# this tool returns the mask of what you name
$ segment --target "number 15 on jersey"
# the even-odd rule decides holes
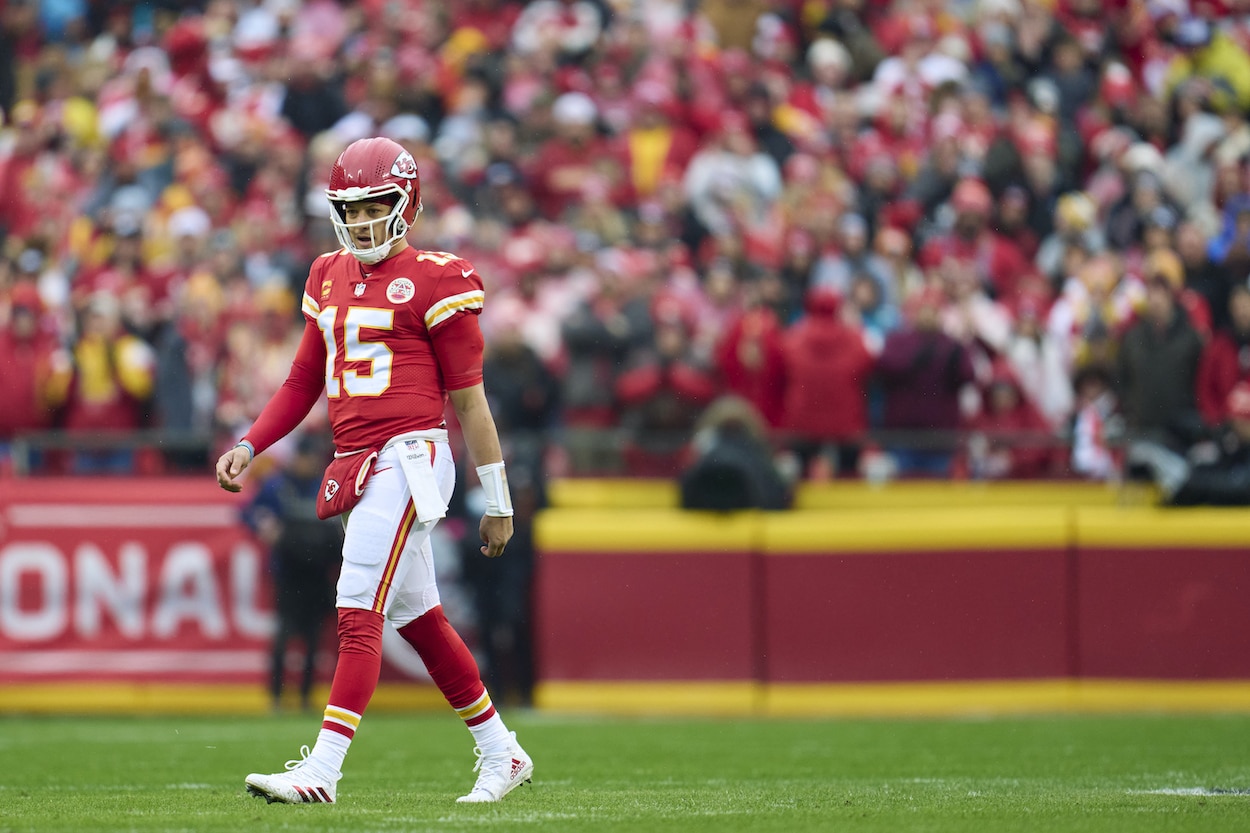
[[[347,307],[342,320],[342,353],[336,330],[339,306],[328,306],[320,310],[316,320],[326,346],[326,393],[329,398],[338,398],[345,392],[348,397],[367,396],[380,396],[390,387],[393,367],[393,351],[381,340],[365,340],[361,338],[361,329],[388,331],[394,327],[394,310],[368,307]],[[346,362],[368,362],[368,371],[363,373],[345,367]]]

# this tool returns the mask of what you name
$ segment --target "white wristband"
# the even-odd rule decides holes
[[[485,515],[493,517],[510,517],[514,514],[509,491],[504,462],[499,462],[476,467],[476,470],[484,492],[486,504]]]

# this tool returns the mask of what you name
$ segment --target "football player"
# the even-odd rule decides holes
[[[384,621],[388,620],[419,653],[436,685],[474,736],[477,783],[458,802],[495,802],[532,777],[533,763],[495,709],[471,653],[443,613],[433,567],[430,534],[453,491],[455,474],[443,418],[446,399],[450,398],[488,500],[480,525],[481,551],[487,558],[500,556],[513,531],[512,510],[499,440],[482,384],[483,338],[476,318],[484,304],[483,283],[472,264],[452,254],[414,249],[405,238],[421,209],[419,172],[411,153],[385,137],[354,141],[334,163],[327,191],[333,225],[343,248],[320,256],[311,267],[301,304],[306,326],[288,377],[238,444],[219,458],[215,473],[223,489],[240,491],[240,476],[257,455],[297,427],[325,390],[336,452],[321,486],[319,514],[345,514],[343,561],[337,588],[339,657],[321,727],[313,747],[279,773],[248,775],[247,791],[275,803],[334,803],[343,761],[379,679]]]

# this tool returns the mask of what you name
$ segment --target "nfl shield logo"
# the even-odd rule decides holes
[[[355,297],[361,297],[365,293],[366,289],[366,285],[363,281],[355,285],[354,292]]]

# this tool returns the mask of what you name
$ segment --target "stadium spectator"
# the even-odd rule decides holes
[[[948,256],[936,268],[933,273],[945,297],[941,315],[942,330],[962,345],[982,368],[988,368],[1007,348],[1011,332],[1012,320],[1008,306],[990,297],[983,283],[979,280],[974,263]]]
[[[53,413],[49,400],[49,387],[53,379],[66,373],[68,366],[68,357],[47,328],[44,318],[44,305],[35,286],[27,280],[14,285],[7,297],[7,320],[0,332],[0,354],[4,361],[5,394],[0,400],[0,445],[6,449],[16,435],[49,427],[52,423]]]
[[[746,509],[782,510],[790,506],[792,499],[791,489],[774,460],[768,437],[768,429],[761,416],[747,401],[731,394],[712,401],[696,423],[692,446],[692,459],[680,475],[680,506],[685,509],[723,511]]]
[[[479,541],[470,522],[462,541],[462,560],[464,575],[474,600],[475,621],[483,662],[483,679],[496,701],[509,706],[532,708],[536,680],[533,609],[534,576],[537,560],[534,532],[535,516],[548,504],[543,460],[529,449],[515,447],[508,452],[509,485],[513,496],[514,536],[509,540],[507,558],[487,559],[476,557]],[[480,491],[465,501],[479,512]]]
[[[871,277],[862,274],[857,276],[851,286],[846,298],[843,318],[862,332],[864,344],[873,355],[879,354],[886,336],[898,327],[900,314],[898,307],[886,300],[882,293],[881,285]]]
[[[529,456],[542,461],[549,432],[556,423],[560,409],[559,381],[534,350],[524,342],[519,326],[513,324],[496,328],[484,358],[483,369],[487,396],[498,427],[510,446],[525,449]]]
[[[716,384],[711,374],[693,359],[690,342],[692,324],[681,304],[670,298],[662,298],[653,312],[655,330],[652,345],[638,352],[616,379],[615,392],[625,436],[624,458],[627,473],[639,476],[675,477],[683,466],[694,425],[700,413],[716,394]]]
[[[931,128],[931,147],[915,176],[910,181],[907,192],[908,198],[917,202],[926,216],[933,216],[938,208],[950,198],[966,167],[964,137],[964,124],[957,114],[947,113],[935,118]],[[968,206],[967,197],[961,207]],[[884,163],[877,162],[878,168]]]
[[[875,249],[884,261],[890,274],[893,297],[898,299],[900,308],[902,299],[911,295],[924,286],[925,278],[912,256],[914,249],[911,236],[901,228],[888,224],[878,230],[875,242]]]
[[[918,432],[914,440],[899,439],[897,433],[890,449],[900,475],[944,477],[950,473],[954,449],[950,433],[961,425],[960,394],[975,379],[971,359],[964,346],[941,330],[940,316],[944,300],[939,289],[928,287],[910,298],[904,312],[904,325],[888,336],[875,366],[875,375],[881,381],[885,407],[880,427],[896,432]]]
[[[1178,302],[1178,287],[1164,274],[1156,272],[1147,276],[1146,303],[1141,316],[1125,333],[1117,358],[1117,388],[1128,431],[1134,438],[1154,441],[1170,447],[1186,448],[1197,440],[1201,427],[1196,397],[1197,375],[1203,347],[1201,337]]]
[[[1015,306],[1011,332],[1003,354],[1026,400],[1036,408],[1054,431],[1065,428],[1073,412],[1073,396],[1071,376],[1061,348],[1045,326],[1048,310],[1048,303],[1045,291],[1038,290],[1020,295]]]
[[[967,424],[970,435],[959,466],[965,469],[971,478],[981,480],[1010,479],[1031,479],[1053,476],[1057,471],[1053,442],[1055,435],[1049,424],[1023,393],[1013,371],[1004,361],[994,366],[982,396],[984,406]]]
[[[541,214],[549,220],[558,220],[581,199],[586,180],[596,177],[606,179],[609,189],[616,188],[620,167],[615,164],[608,144],[598,133],[598,110],[592,98],[581,92],[571,91],[563,94],[551,105],[551,116],[555,130],[553,137],[544,143],[537,157],[531,162],[528,173]]]
[[[746,308],[727,328],[715,354],[716,369],[728,392],[739,396],[757,410],[770,430],[782,425],[785,404],[786,368],[783,327],[775,310],[760,303]]]
[[[665,172],[684,170],[697,149],[697,140],[692,129],[680,122],[675,122],[670,114],[682,106],[668,86],[657,79],[645,79],[632,90],[630,106],[633,114],[618,132],[615,143],[625,177],[623,186],[630,191],[628,201],[635,204],[654,197]]]
[[[1231,197],[1223,207],[1221,227],[1219,232],[1210,238],[1208,245],[1209,260],[1224,268],[1231,275],[1243,275],[1250,271],[1250,193],[1241,193]]]
[[[1102,252],[1106,245],[1102,232],[1097,223],[1097,207],[1089,196],[1082,192],[1071,192],[1058,198],[1055,203],[1053,231],[1042,240],[1034,259],[1035,266],[1053,289],[1059,289],[1071,274],[1072,251],[1091,256]]]
[[[1206,238],[1198,224],[1187,220],[1179,226],[1176,232],[1176,251],[1181,260],[1185,273],[1185,285],[1203,297],[1210,312],[1212,329],[1219,332],[1230,327],[1230,296],[1239,279],[1222,264],[1215,263],[1208,255]]]
[[[617,424],[615,385],[618,375],[633,350],[650,341],[653,328],[648,299],[640,296],[626,266],[627,255],[615,249],[597,255],[595,266],[596,286],[592,293],[577,304],[561,323],[561,336],[566,349],[565,365],[560,392],[565,441],[575,470],[600,473],[614,469],[617,465],[598,439]]]
[[[776,124],[776,108],[772,93],[765,82],[752,83],[745,100],[743,109],[752,134],[758,147],[773,159],[779,167],[784,167],[789,157],[795,150],[794,142]]]
[[[785,333],[783,344],[784,388],[781,427],[788,446],[798,457],[802,471],[807,472],[815,465],[834,474],[857,471],[859,452],[868,430],[867,385],[873,366],[873,358],[864,343],[862,332],[841,320],[842,297],[830,290],[816,287],[807,294],[805,315]]]
[[[1073,378],[1075,404],[1071,432],[1072,436],[1070,462],[1072,471],[1079,476],[1090,479],[1107,481],[1119,478],[1121,466],[1118,443],[1123,432],[1123,420],[1115,393],[1113,370],[1100,364],[1090,363],[1078,369]]]
[[[1213,427],[1224,425],[1228,418],[1227,408],[1231,391],[1239,382],[1250,381],[1250,287],[1243,283],[1233,286],[1229,294],[1229,309],[1230,327],[1216,332],[1203,351],[1197,377],[1196,401],[1206,425]]]
[[[1016,295],[1033,293],[1031,264],[1056,293],[1047,339],[1062,350],[1069,375],[1089,361],[1108,361],[1145,299],[1140,279],[1151,251],[1174,249],[1184,266],[1185,286],[1205,298],[1215,332],[1228,327],[1228,289],[1250,272],[1250,189],[1242,162],[1250,148],[1245,26],[1221,5],[978,2],[952,4],[839,2],[800,8],[755,3],[645,4],[627,13],[592,0],[472,0],[441,14],[389,6],[364,12],[338,0],[293,3],[159,5],[158,11],[8,5],[0,17],[0,226],[6,259],[32,249],[43,257],[35,279],[57,339],[72,345],[76,318],[96,287],[118,293],[125,327],[164,356],[180,352],[171,322],[195,318],[187,359],[197,380],[195,412],[228,414],[238,400],[240,357],[218,347],[233,320],[251,313],[271,282],[295,291],[309,261],[337,246],[322,200],[325,172],[350,138],[381,130],[402,141],[423,170],[425,218],[412,237],[423,246],[472,255],[493,298],[506,299],[520,277],[505,255],[519,237],[549,249],[526,294],[554,301],[531,307],[549,328],[540,356],[557,370],[579,350],[556,335],[585,298],[599,294],[587,265],[602,250],[655,252],[658,271],[693,272],[704,297],[677,278],[649,279],[631,289],[644,309],[657,291],[676,291],[701,311],[691,348],[701,361],[711,357],[711,336],[740,314],[747,297],[766,300],[787,327],[798,319],[814,262],[844,260],[838,222],[858,214],[893,280],[884,294],[843,281],[844,302],[877,350],[892,328],[891,318],[950,252],[973,265],[992,297],[1016,315]],[[1082,263],[1110,255],[1115,280],[1081,281]],[[578,245],[556,244],[542,222],[568,215]],[[621,358],[584,364],[606,374],[594,384],[610,391]],[[599,432],[619,430],[617,414],[600,406]],[[1020,384],[1031,400],[1039,386],[1019,365]],[[576,249],[577,268],[558,263],[560,247]],[[185,306],[188,291],[221,318]],[[723,294],[723,263],[730,263],[733,291]],[[216,421],[209,427],[223,438],[234,428]]]
[[[1250,57],[1242,47],[1226,33],[1213,27],[1210,21],[1197,16],[1183,18],[1176,26],[1172,35],[1172,41],[1180,50],[1169,65],[1164,82],[1164,94],[1174,94],[1178,87],[1195,79],[1199,79],[1231,98],[1231,102],[1243,110],[1250,108]]]
[[[834,252],[820,259],[816,264],[810,279],[810,287],[827,289],[844,298],[850,295],[851,287],[858,277],[865,276],[877,283],[877,293],[885,304],[895,303],[895,287],[890,275],[888,264],[868,245],[870,241],[868,224],[863,217],[855,213],[845,213],[838,223],[838,235]]]
[[[1047,321],[1047,328],[1060,350],[1069,372],[1089,364],[1108,365],[1114,362],[1120,340],[1144,301],[1146,293],[1141,280],[1135,275],[1122,273],[1120,262],[1108,254],[1087,258],[1077,257],[1076,271],[1065,282],[1061,293],[1052,306]]]
[[[19,240],[67,225],[75,202],[70,198],[77,178],[66,153],[57,151],[58,127],[37,103],[29,99],[23,99],[13,106],[10,112],[14,133],[6,148],[0,149],[0,192],[7,196],[0,204],[0,231]],[[47,202],[45,197],[50,194],[62,195],[63,199]]]
[[[54,375],[49,386],[49,401],[63,409],[62,423],[66,430],[86,435],[111,435],[122,442],[120,447],[77,451],[71,469],[76,473],[134,473],[134,454],[125,446],[126,432],[148,425],[150,417],[150,400],[153,390],[156,357],[148,343],[123,331],[120,304],[112,294],[97,293],[88,300],[81,317],[81,332],[71,351],[72,367]]]
[[[1118,251],[1135,251],[1145,248],[1147,235],[1152,228],[1170,229],[1179,213],[1164,190],[1157,171],[1162,168],[1162,159],[1158,157],[1158,152],[1154,151],[1152,160],[1141,163],[1141,169],[1132,175],[1127,193],[1110,208],[1106,223],[1108,244]],[[1142,150],[1153,149],[1152,146],[1143,146]]]
[[[309,139],[332,127],[348,113],[340,77],[336,77],[335,61],[327,61],[313,40],[298,40],[290,44],[287,66],[289,75],[281,91],[280,115],[298,132]]]
[[[706,231],[717,238],[750,234],[764,223],[780,195],[782,184],[780,169],[774,159],[758,149],[748,121],[744,115],[735,111],[727,111],[723,115],[717,131],[712,140],[693,156],[684,176],[684,189],[695,216]]]
[[[984,283],[987,292],[997,299],[1008,300],[1014,295],[1021,280],[1029,271],[1029,264],[1018,246],[991,231],[988,224],[993,205],[993,197],[984,182],[966,177],[955,186],[949,201],[955,214],[954,224],[949,233],[930,239],[921,250],[918,257],[920,265],[927,270],[935,268],[948,256],[974,264],[980,281]]]
[[[521,54],[538,53],[549,59],[564,62],[578,60],[585,57],[599,39],[603,24],[602,10],[597,4],[583,0],[539,0],[527,5],[515,21],[512,32],[512,44]]]
[[[1172,288],[1179,306],[1191,324],[1201,337],[1204,343],[1210,339],[1212,332],[1212,313],[1204,296],[1187,285],[1184,266],[1178,255],[1171,248],[1159,247],[1148,252],[1141,267],[1146,281],[1155,276],[1162,277]]]
[[[259,293],[251,302],[258,306],[233,311],[224,339],[224,354],[221,362],[215,418],[218,425],[229,431],[240,433],[260,412],[268,398],[267,392],[280,385],[296,347],[289,324],[291,299],[285,289],[270,289]]]
[[[1173,506],[1243,506],[1250,505],[1250,383],[1240,381],[1231,391],[1223,409],[1228,417],[1228,421],[1213,432],[1214,441],[1206,443],[1212,451],[1199,455],[1180,453],[1163,444],[1150,441],[1140,441],[1129,444],[1127,462],[1145,467],[1159,489],[1162,504]]]
[[[1049,219],[1041,220],[1034,216],[1036,207],[1044,210],[1055,201],[1054,195],[1049,193],[1038,196],[1018,185],[1013,184],[1004,189],[998,200],[994,224],[994,232],[1015,241],[1023,256],[1032,263],[1040,247],[1041,236],[1051,229]]]
[[[241,513],[246,524],[269,551],[269,563],[277,621],[270,652],[269,694],[274,711],[281,711],[285,686],[288,648],[292,639],[300,641],[303,652],[298,690],[300,709],[307,712],[312,706],[311,695],[324,628],[335,612],[334,589],[342,545],[342,523],[318,519],[316,506],[323,472],[333,451],[327,440],[315,434],[299,436],[290,460],[264,479]]]

